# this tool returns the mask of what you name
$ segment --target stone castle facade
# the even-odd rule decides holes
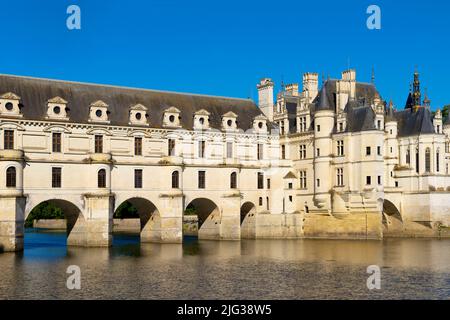
[[[69,245],[92,246],[108,246],[112,244],[113,214],[126,200],[137,207],[141,222],[141,241],[181,243],[183,212],[189,206],[194,206],[199,217],[199,239],[236,240],[243,238],[362,238],[380,239],[384,236],[440,236],[444,227],[450,225],[449,122],[444,123],[439,109],[433,117],[426,97],[422,103],[418,73],[404,110],[396,110],[382,100],[374,85],[356,82],[355,70],[344,71],[340,80],[326,80],[319,89],[318,74],[308,73],[303,76],[303,91],[299,92],[297,84],[286,85],[274,101],[273,82],[264,78],[258,86],[259,108],[250,100],[87,84],[0,75],[0,251],[17,251],[23,248],[24,221],[34,207],[45,201],[53,203],[63,209],[67,219]]]

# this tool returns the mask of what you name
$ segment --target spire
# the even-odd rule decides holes
[[[428,96],[426,87],[425,89],[425,93],[423,103],[424,106],[429,107],[430,107],[431,103],[431,101]]]
[[[372,66],[372,70],[371,81],[372,84],[375,84],[375,71],[374,66]]]
[[[416,67],[414,74],[413,91],[412,97],[413,99],[413,105],[416,107],[421,105],[421,98],[420,83],[419,74]]]
[[[332,109],[329,103],[326,87],[326,85],[324,85],[321,90],[319,94],[319,103],[317,107],[317,110],[330,110]]]
[[[389,103],[389,104],[386,116],[387,116],[386,122],[387,121],[395,121],[394,110],[394,105],[392,99],[391,99]]]

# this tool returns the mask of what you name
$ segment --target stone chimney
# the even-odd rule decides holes
[[[294,83],[292,84],[287,84],[285,88],[286,93],[292,96],[298,96],[298,83]]]
[[[258,105],[260,109],[268,119],[269,121],[273,121],[273,112],[274,114],[273,105],[273,98],[274,98],[273,94],[274,84],[270,78],[263,78],[257,86],[258,92]]]
[[[305,73],[303,76],[303,94],[307,101],[307,103],[310,103],[317,97],[318,93],[318,74],[316,73]]]

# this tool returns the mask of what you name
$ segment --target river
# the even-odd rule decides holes
[[[195,238],[186,237],[183,245],[169,244],[140,244],[138,236],[115,235],[112,248],[67,248],[65,233],[39,232],[34,229],[27,229],[25,237],[25,249],[23,253],[0,253],[0,299],[450,299],[450,240],[410,239],[386,239],[382,241],[322,240],[244,240],[237,242],[200,241]],[[72,265],[79,266],[81,271],[81,290],[70,290],[66,288],[67,268]],[[381,271],[381,289],[368,290],[366,283],[368,276],[367,269],[368,265],[378,265]]]

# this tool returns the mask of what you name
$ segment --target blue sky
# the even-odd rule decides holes
[[[256,84],[261,77],[271,77],[279,85],[283,78],[285,83],[300,82],[302,72],[317,72],[339,78],[341,72],[349,66],[356,69],[358,81],[370,81],[372,65],[375,67],[376,83],[384,99],[392,98],[399,109],[404,106],[415,64],[419,68],[423,88],[427,88],[434,108],[450,103],[449,79],[450,73],[449,47],[450,43],[450,3],[444,0],[424,1],[383,1],[379,0],[331,1],[296,1],[192,0],[186,1],[164,0],[110,0],[106,1],[86,0],[18,0],[3,3],[0,13],[1,28],[0,73],[23,75],[206,94],[256,98]],[[66,8],[73,3],[79,5],[82,13],[82,30],[69,31],[66,27]],[[379,4],[382,14],[382,30],[370,30],[366,28],[366,9],[371,4]]]

